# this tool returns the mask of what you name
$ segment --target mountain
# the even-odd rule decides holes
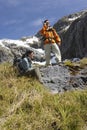
[[[74,14],[70,14],[70,15],[64,17],[58,21],[54,24],[54,28],[56,29],[60,36],[62,40],[62,44],[61,48],[62,58],[64,59],[69,58],[67,59],[76,58],[74,57],[82,58],[87,56],[87,35],[86,37],[87,33],[87,10],[85,10]]]
[[[40,48],[39,47],[39,39],[37,37],[33,36],[31,37],[23,37],[19,40],[4,39],[0,40],[0,62],[8,61],[12,62],[15,56],[19,56],[18,57],[22,56],[22,53],[23,55],[26,51],[27,50],[29,49],[34,51],[35,57],[35,61],[42,61],[43,59],[43,62],[45,58],[44,57],[44,51]]]

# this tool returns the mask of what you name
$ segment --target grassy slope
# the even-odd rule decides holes
[[[53,95],[36,80],[28,77],[17,77],[17,75],[15,71],[12,66],[7,63],[5,64],[1,64],[0,67],[0,130],[86,130],[87,128],[87,90],[81,91],[76,91],[68,92],[61,94],[57,94]]]

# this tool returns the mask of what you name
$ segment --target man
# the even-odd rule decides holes
[[[27,75],[34,77],[35,77],[41,82],[42,82],[41,78],[41,74],[40,73],[39,68],[33,68],[32,63],[33,58],[34,60],[34,52],[32,50],[28,50],[22,57],[22,58],[19,64],[19,67],[21,71],[21,74],[24,75],[29,76]]]
[[[46,66],[50,65],[51,64],[50,61],[50,57],[51,51],[55,54],[56,58],[56,62],[58,63],[61,62],[61,55],[60,50],[58,46],[59,45],[60,47],[61,43],[61,40],[59,36],[55,30],[54,28],[50,27],[50,24],[48,20],[46,20],[43,22],[43,26],[41,30],[40,29],[40,34],[43,36],[44,42],[45,55],[46,59]]]
[[[26,51],[26,53],[22,56],[22,60],[21,60],[19,65],[21,66],[19,66],[23,72],[24,73],[25,73],[33,69],[32,66],[32,61],[34,57],[34,54],[32,50],[30,50]]]

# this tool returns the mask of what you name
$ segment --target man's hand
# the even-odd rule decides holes
[[[53,27],[48,27],[48,31],[53,31],[54,30]]]

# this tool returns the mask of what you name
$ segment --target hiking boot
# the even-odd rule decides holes
[[[52,66],[52,64],[46,64],[45,67]]]
[[[62,61],[60,62],[59,62],[55,65],[63,66],[64,64]]]

